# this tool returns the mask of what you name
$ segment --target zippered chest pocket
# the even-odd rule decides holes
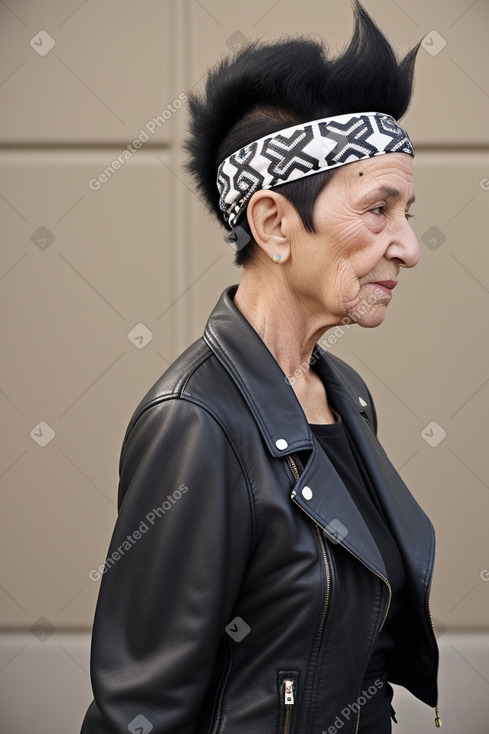
[[[280,714],[278,734],[292,734],[293,730],[292,728],[295,718],[295,713],[297,709],[298,699],[298,679],[299,675],[297,671],[279,671],[278,676],[278,685],[279,707]]]

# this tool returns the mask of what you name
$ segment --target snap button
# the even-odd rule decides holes
[[[288,447],[288,443],[285,439],[281,438],[275,442],[276,448],[282,451],[286,449]]]
[[[313,493],[309,486],[304,486],[302,490],[302,495],[304,498],[304,499],[308,500],[312,499]]]

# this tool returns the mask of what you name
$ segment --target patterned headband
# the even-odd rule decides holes
[[[343,165],[390,152],[402,152],[414,156],[414,148],[405,130],[389,115],[376,112],[347,114],[325,118],[293,126],[268,135],[238,150],[223,161],[218,167],[217,184],[220,195],[219,205],[229,226],[234,227],[245,210],[251,195],[261,189],[268,189],[300,178]]]

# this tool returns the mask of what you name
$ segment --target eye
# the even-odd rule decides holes
[[[415,215],[411,213],[407,212],[405,214],[407,220],[408,220],[414,217]]]
[[[375,214],[380,215],[384,213],[385,207],[384,205],[380,205],[370,210],[369,211]]]

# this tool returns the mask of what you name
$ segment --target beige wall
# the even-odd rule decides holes
[[[174,357],[202,332],[207,315],[224,287],[240,278],[218,228],[206,217],[181,170],[180,144],[185,128],[185,111],[180,109],[97,191],[88,186],[156,115],[201,81],[206,69],[242,37],[313,31],[328,38],[338,48],[349,36],[353,22],[349,3],[336,0],[250,0],[239,4],[218,0],[116,1],[8,0],[0,5],[2,68],[0,75],[1,138],[0,214],[3,228],[0,279],[3,357],[0,400],[2,411],[0,625],[5,629],[62,630],[89,628],[99,586],[88,573],[102,564],[116,514],[117,466],[123,433],[134,406]],[[365,5],[403,52],[429,33],[418,60],[416,98],[404,121],[417,147],[415,230],[421,242],[422,260],[416,270],[404,272],[386,323],[376,331],[349,330],[333,349],[363,374],[377,400],[382,444],[435,525],[439,544],[432,609],[442,628],[488,628],[489,556],[486,539],[489,512],[486,420],[489,394],[486,314],[489,296],[489,271],[487,235],[489,200],[489,86],[487,81],[489,5],[486,0],[365,0]],[[422,437],[431,422],[437,421],[432,440],[447,435],[436,447]],[[45,56],[49,39],[38,34],[46,30],[56,43]],[[53,430],[56,436],[43,447],[37,444]]]

